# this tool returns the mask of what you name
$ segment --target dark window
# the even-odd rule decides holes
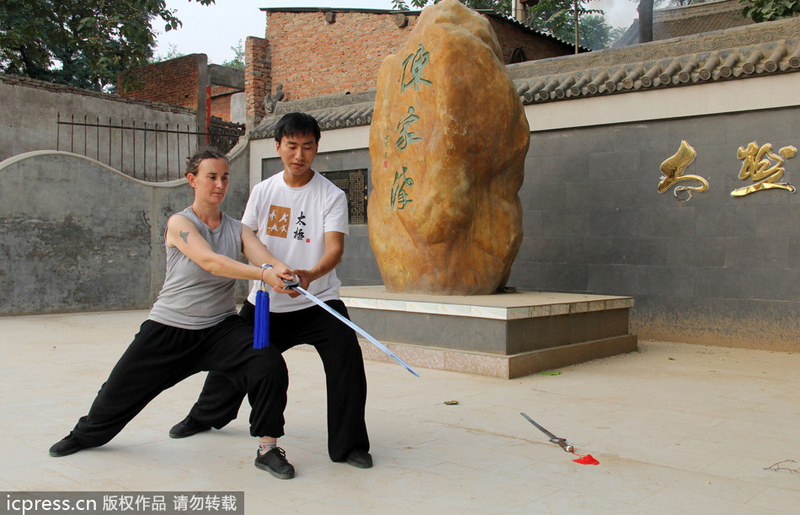
[[[517,47],[512,51],[509,64],[519,63],[527,60],[524,51],[522,47]]]

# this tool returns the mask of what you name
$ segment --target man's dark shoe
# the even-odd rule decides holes
[[[292,479],[295,474],[295,469],[287,460],[285,456],[285,452],[281,447],[277,447],[264,454],[257,454],[255,461],[255,466],[260,469],[267,471],[277,478],[282,479]]]
[[[72,432],[70,434],[49,448],[49,455],[52,457],[61,457],[73,454],[85,448],[78,443]]]
[[[358,468],[367,469],[372,468],[373,464],[372,456],[367,452],[359,449],[355,449],[349,453],[347,457],[346,462],[351,465]]]
[[[169,436],[172,438],[183,438],[191,436],[198,433],[212,429],[210,426],[204,426],[199,424],[188,415],[184,420],[172,427],[169,432]]]

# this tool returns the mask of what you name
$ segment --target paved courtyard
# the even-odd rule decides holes
[[[395,363],[366,362],[369,387],[367,414],[375,466],[367,471],[328,461],[326,450],[325,388],[322,368],[316,353],[298,348],[285,353],[291,380],[285,437],[279,441],[297,470],[297,478],[283,482],[253,467],[256,443],[248,434],[248,407],[231,426],[180,440],[169,439],[166,431],[185,415],[199,392],[203,376],[195,376],[162,394],[109,444],[62,458],[49,458],[47,448],[65,435],[85,412],[108,373],[146,317],[146,311],[12,317],[0,318],[0,464],[0,491],[244,491],[246,513],[492,513],[795,514],[800,512],[800,472],[800,442],[800,354],[641,341],[639,352],[560,369],[560,375],[534,375],[510,381],[420,368],[417,379]],[[596,466],[579,464],[519,415],[521,411],[599,462]]]

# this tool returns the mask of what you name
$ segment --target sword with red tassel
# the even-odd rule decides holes
[[[600,463],[596,459],[589,454],[585,455],[580,455],[574,452],[574,447],[567,443],[566,439],[558,437],[537,423],[527,415],[524,413],[519,413],[528,421],[542,432],[549,437],[549,441],[558,445],[565,451],[579,457],[573,461],[580,464],[597,465]]]

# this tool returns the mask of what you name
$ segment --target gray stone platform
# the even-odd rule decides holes
[[[341,293],[353,321],[381,341],[412,366],[470,373],[510,379],[542,371],[637,350],[637,336],[628,332],[628,313],[634,301],[629,297],[533,292],[521,292],[474,296],[445,296],[388,293],[383,286],[343,287]],[[369,360],[389,359],[379,350],[368,344],[362,346]]]

